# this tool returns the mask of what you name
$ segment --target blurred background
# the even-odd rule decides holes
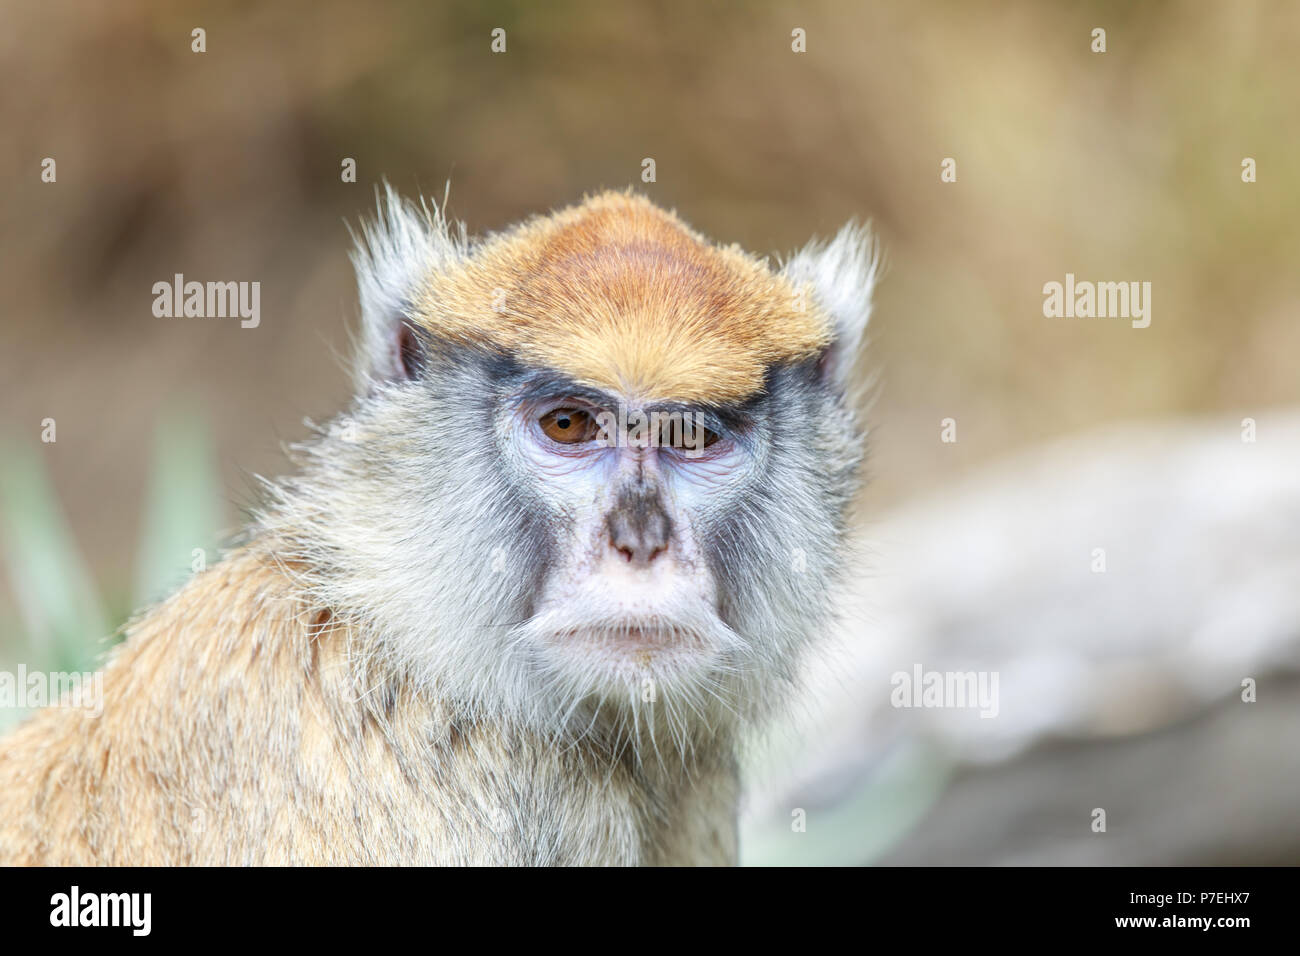
[[[450,195],[449,213],[480,234],[577,199],[586,191],[632,184],[715,239],[778,257],[856,217],[873,221],[888,256],[862,369],[874,375],[868,488],[860,504],[860,550],[837,654],[809,665],[809,705],[755,750],[745,844],[747,862],[1300,862],[1300,418],[1300,71],[1300,6],[1283,3],[629,3],[13,2],[0,8],[0,555],[0,669],[90,667],[135,605],[162,596],[239,524],[257,475],[283,470],[282,446],[346,403],[355,299],[346,228],[368,212],[383,177],[407,194]],[[918,665],[1001,674],[1000,716],[890,707],[890,674]],[[1115,319],[1045,319],[1042,289],[1070,272],[1082,279],[1152,283],[1150,328]],[[192,279],[261,282],[261,321],[155,318],[152,287],[179,272]],[[1241,702],[1241,679],[1258,680],[1258,701]],[[1091,832],[1096,807],[1108,808],[1108,832]],[[506,30],[506,53],[490,52],[492,29]],[[955,158],[957,182],[941,182],[940,163]],[[1242,182],[1243,158],[1256,160],[1258,182]],[[356,159],[356,183],[340,180],[343,159]],[[640,182],[645,157],[656,160],[656,182]],[[193,29],[206,30],[206,53],[191,51]],[[806,30],[806,53],[792,52],[793,29]],[[1106,29],[1106,53],[1091,52],[1096,27]],[[791,810],[806,810],[806,831],[791,830]],[[56,160],[56,182],[41,181],[44,159]],[[952,418],[957,441],[941,441],[941,421]],[[0,709],[0,729],[22,716]]]

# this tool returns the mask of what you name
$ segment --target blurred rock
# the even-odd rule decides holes
[[[841,842],[888,849],[886,862],[1004,862],[1171,863],[1300,860],[1300,757],[1294,741],[1300,715],[1300,672],[1300,414],[1277,412],[1258,416],[1256,442],[1243,442],[1240,420],[1123,427],[1060,442],[996,464],[939,495],[906,506],[866,532],[862,560],[870,571],[855,582],[843,634],[835,650],[807,667],[808,711],[775,738],[801,741],[799,752],[758,756],[750,830],[772,834],[789,819],[789,808],[821,804],[828,818],[836,815],[820,794],[835,793],[848,800],[900,782],[882,770],[896,753],[924,753],[926,771],[953,775],[953,783],[931,809],[911,807],[910,833],[880,834],[867,819]],[[997,716],[982,717],[977,707],[892,707],[893,675],[919,666],[928,671],[997,675]],[[1108,834],[1093,835],[1090,814],[1096,806],[1107,810]],[[1241,701],[1245,679],[1256,681],[1258,703]]]

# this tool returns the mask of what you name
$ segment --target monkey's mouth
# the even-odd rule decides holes
[[[613,649],[644,650],[671,648],[677,649],[692,646],[703,647],[704,636],[695,628],[659,623],[645,623],[628,622],[615,624],[604,624],[588,627],[571,627],[556,635],[563,642],[581,642],[595,644]]]
[[[662,675],[680,671],[695,671],[702,667],[730,666],[752,654],[748,641],[725,623],[708,602],[699,599],[686,607],[631,611],[624,609],[574,615],[572,607],[545,607],[519,628],[516,638],[542,651],[543,659],[566,668],[577,668],[588,675],[608,669],[625,677],[649,666]]]

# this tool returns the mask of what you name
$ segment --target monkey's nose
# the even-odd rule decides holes
[[[624,511],[615,512],[609,519],[610,543],[615,552],[630,564],[643,567],[648,566],[668,550],[669,538],[669,523],[666,515],[657,510],[650,513],[631,513]]]

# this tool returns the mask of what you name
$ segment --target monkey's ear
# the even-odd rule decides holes
[[[850,220],[830,242],[814,240],[793,256],[784,266],[783,273],[797,288],[809,288],[818,305],[828,313],[834,325],[833,340],[822,360],[825,376],[847,392],[854,386],[853,373],[871,312],[873,291],[881,263],[879,249],[868,226]]]
[[[365,395],[375,384],[414,377],[418,369],[424,334],[411,320],[411,312],[423,285],[431,274],[448,268],[467,253],[464,224],[458,224],[454,233],[437,203],[423,200],[417,203],[402,199],[387,182],[376,190],[376,217],[362,223],[360,234],[350,228],[355,246],[350,256],[357,278],[362,317],[353,377],[358,392]]]

